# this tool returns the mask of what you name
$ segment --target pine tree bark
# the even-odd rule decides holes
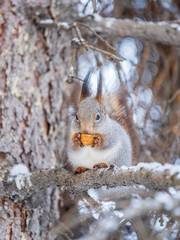
[[[46,16],[50,16],[59,21],[71,18],[72,10],[70,0],[56,1],[57,0],[47,1],[30,1],[6,0],[0,2],[0,92],[0,156],[1,160],[8,159],[12,164],[19,163],[23,163],[32,171],[37,169],[50,168],[59,164],[58,157],[64,155],[66,130],[66,118],[67,114],[63,100],[63,95],[69,67],[70,63],[70,39],[68,34],[64,31],[59,31],[55,28],[44,30],[37,27],[34,20],[39,14]],[[34,195],[24,203],[18,204],[5,197],[0,203],[0,239],[43,239],[49,229],[59,217],[58,202],[59,204],[59,191],[51,188]]]

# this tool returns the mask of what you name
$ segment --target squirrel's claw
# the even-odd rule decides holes
[[[84,146],[82,142],[81,141],[81,135],[78,133],[74,135],[73,140],[75,149],[78,149],[79,147],[83,148]]]
[[[101,136],[97,134],[98,135],[94,135],[94,140],[92,145],[91,146],[92,148],[100,146],[100,145],[102,141],[102,140]]]
[[[87,168],[81,167],[80,167],[78,167],[75,172],[75,174],[79,174],[84,172],[90,169]]]
[[[99,164],[94,164],[93,168],[108,168],[108,165],[105,163],[97,163]]]

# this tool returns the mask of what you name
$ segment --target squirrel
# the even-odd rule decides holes
[[[71,122],[70,131],[70,137],[68,147],[68,159],[70,164],[75,172],[76,173],[81,173],[94,168],[106,168],[115,165],[119,167],[123,165],[127,166],[131,166],[137,151],[137,137],[130,111],[127,106],[125,96],[121,93],[118,98],[115,94],[107,94],[107,96],[102,96],[102,76],[100,72],[99,76],[96,96],[93,96],[90,91],[90,77],[91,73],[89,71],[82,85],[78,107],[75,116]],[[81,142],[81,134],[89,134],[93,136],[93,141],[90,146],[86,146]]]

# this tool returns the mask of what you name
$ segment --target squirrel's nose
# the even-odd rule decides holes
[[[87,134],[92,132],[93,131],[93,127],[91,125],[87,124],[81,124],[81,129],[80,127],[81,133]]]
[[[84,130],[86,131],[84,131],[81,133],[88,134],[88,131]]]

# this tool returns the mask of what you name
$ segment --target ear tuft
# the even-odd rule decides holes
[[[96,98],[99,103],[102,103],[102,75],[100,71],[98,80],[97,93]]]
[[[80,96],[80,100],[79,100],[80,102],[91,95],[89,83],[90,83],[90,77],[92,73],[92,70],[89,70],[83,82],[83,83]]]

